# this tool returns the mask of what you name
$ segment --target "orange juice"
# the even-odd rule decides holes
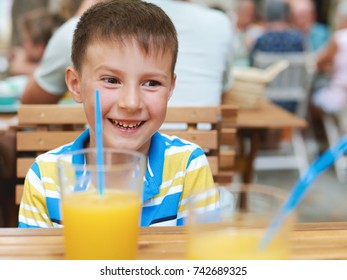
[[[138,194],[124,191],[107,191],[101,196],[96,193],[87,192],[75,193],[65,196],[62,200],[62,206],[64,229],[63,229],[65,240],[65,251],[67,259],[135,259],[137,254],[139,227],[139,222],[141,202]]]
[[[288,248],[288,241],[284,238],[275,238],[266,249],[262,250],[258,248],[262,235],[263,231],[251,230],[231,230],[225,229],[221,230],[202,233],[195,233],[194,236],[190,236],[187,244],[186,257],[189,259],[205,259],[254,260],[264,259],[262,260],[288,259],[289,255]]]

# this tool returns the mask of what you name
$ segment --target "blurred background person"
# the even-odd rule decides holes
[[[78,11],[83,0],[60,0],[60,3],[58,7],[58,11],[60,16],[66,21],[75,16],[77,11]]]
[[[330,78],[328,84],[315,92],[313,96],[313,102],[315,106],[319,108],[325,113],[332,114],[336,117],[339,127],[343,133],[347,133],[347,54],[347,3],[345,2],[338,6],[335,17],[337,20],[336,30],[331,37],[330,41],[326,47],[322,51],[318,53],[316,63],[317,71],[325,73],[328,73]]]
[[[12,20],[11,24],[12,28],[11,35],[11,47],[20,47],[22,44],[21,32],[19,28],[18,22],[24,14],[32,10],[34,10],[40,8],[44,8],[48,10],[49,8],[50,0],[12,0],[11,18]]]
[[[174,23],[178,34],[179,46],[178,56],[175,71],[177,75],[175,90],[169,102],[169,106],[182,106],[186,105],[195,106],[199,106],[208,105],[213,106],[220,105],[222,93],[230,88],[231,82],[232,42],[231,22],[225,13],[191,1],[175,0],[147,0],[157,5],[165,11]]]
[[[290,14],[289,6],[287,3],[280,0],[270,0],[265,3],[264,11],[265,31],[256,41],[253,46],[251,51],[250,56],[251,65],[253,65],[253,57],[257,51],[268,52],[286,53],[287,52],[300,52],[304,51],[304,43],[302,35],[295,29],[292,28],[289,23],[289,12]]]
[[[305,50],[309,52],[316,52],[327,44],[330,35],[330,31],[327,25],[317,22],[316,17],[316,10],[315,3],[311,0],[290,0],[289,2],[291,10],[291,23],[293,27],[298,29],[302,34],[304,38],[305,46]]]
[[[30,78],[22,96],[21,101],[24,104],[45,104],[56,103],[63,98],[67,91],[67,87],[65,81],[65,70],[67,66],[71,65],[71,58],[70,58],[73,33],[80,16],[92,5],[103,0],[83,0],[80,4],[74,16],[57,29],[49,41],[39,65],[36,69],[34,73]]]
[[[63,23],[63,19],[57,14],[51,13],[45,8],[40,8],[38,9],[32,10],[24,14],[20,19],[18,23],[21,36],[21,47],[13,49],[11,58],[10,59],[10,64],[9,75],[28,75],[33,73],[42,57],[47,44],[50,38],[58,27]]]
[[[258,11],[256,3],[252,0],[241,0],[237,2],[234,14],[235,28],[235,34],[233,44],[233,67],[245,66],[249,66],[249,54],[257,38],[264,33],[265,29],[261,14]]]
[[[257,51],[282,53],[284,54],[290,52],[304,52],[304,41],[302,35],[296,30],[291,27],[289,23],[289,13],[290,15],[289,5],[285,2],[278,0],[270,0],[266,1],[264,9],[264,18],[266,25],[264,34],[259,37],[254,44],[250,54],[250,61],[252,66],[253,64],[254,55]]]

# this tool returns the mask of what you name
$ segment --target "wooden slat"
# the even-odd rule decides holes
[[[187,140],[196,144],[203,148],[210,149],[217,149],[218,147],[218,138],[217,131],[215,130],[210,131],[206,130],[164,130],[160,132],[170,135],[174,135],[183,139]]]
[[[226,145],[235,147],[237,144],[237,130],[234,128],[221,128],[220,137],[220,145]]]
[[[18,206],[19,205],[21,201],[24,188],[24,186],[20,184],[18,185],[16,185],[15,196],[15,202]]]
[[[234,168],[233,169],[235,162],[236,154],[235,150],[221,150],[219,156],[219,169],[224,170],[233,170]]]
[[[166,115],[165,122],[170,123],[181,123],[179,122],[186,123],[218,123],[218,112],[219,108],[212,106],[210,107],[168,107],[167,113]],[[179,108],[179,110],[176,109]]]
[[[17,158],[17,178],[24,178],[26,175],[31,166],[34,162],[35,158],[31,157],[27,157],[29,158]]]
[[[76,139],[81,133],[81,131],[27,131],[25,132],[17,132],[17,151],[33,151],[44,152],[56,148],[60,146],[68,143]]]
[[[50,124],[48,125],[57,124],[86,124],[86,119],[83,107],[80,105],[67,105],[47,104],[44,105],[20,105],[18,111],[18,119],[19,125],[27,125],[36,124],[34,125],[43,124]]]
[[[219,164],[218,157],[216,156],[207,156],[208,161],[213,175],[216,176],[219,174]]]

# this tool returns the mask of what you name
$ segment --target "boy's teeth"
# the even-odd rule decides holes
[[[112,123],[123,128],[135,128],[139,126],[140,126],[141,122],[136,123],[132,124],[127,124],[120,122],[119,122],[115,120],[111,120]]]

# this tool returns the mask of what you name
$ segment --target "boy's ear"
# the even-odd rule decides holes
[[[82,97],[80,92],[79,75],[76,69],[70,66],[68,67],[67,67],[65,75],[65,80],[68,88],[75,102],[80,103],[82,103]]]
[[[173,93],[175,87],[176,81],[176,74],[174,74],[172,80],[170,89],[168,101],[170,99]]]

